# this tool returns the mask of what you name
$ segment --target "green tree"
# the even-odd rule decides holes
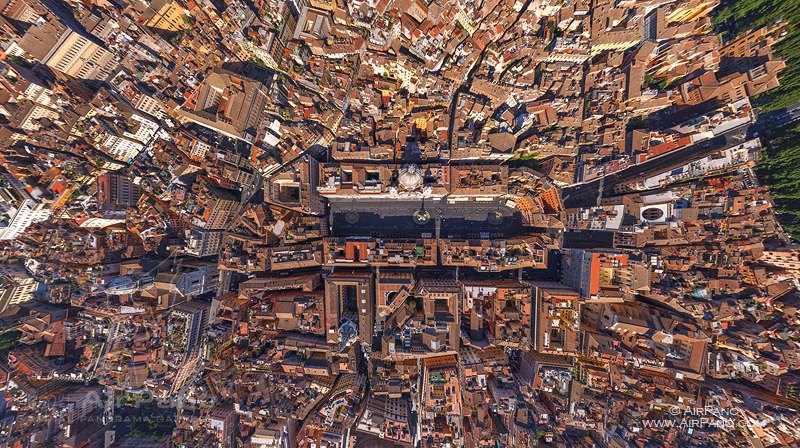
[[[8,331],[0,334],[0,350],[5,350],[14,347],[18,342],[22,334],[21,332],[16,330]]]

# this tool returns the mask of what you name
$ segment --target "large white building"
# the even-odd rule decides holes
[[[13,240],[33,223],[40,222],[48,219],[51,213],[49,209],[31,199],[25,199],[16,210],[9,210],[10,221],[6,227],[0,227],[0,240]]]
[[[69,28],[60,38],[58,42],[45,57],[42,62],[46,65],[65,74],[81,79],[102,80],[108,77],[117,64],[112,53]]]
[[[112,132],[107,132],[105,141],[102,143],[102,147],[105,152],[115,159],[124,162],[128,162],[137,156],[150,142],[160,129],[159,124],[152,120],[137,114],[130,115],[130,120],[136,124],[134,132],[124,132],[120,135]]]
[[[9,307],[23,303],[33,299],[34,292],[38,289],[39,283],[24,270],[21,266],[13,265],[6,265],[0,271],[0,314]]]
[[[118,64],[113,53],[101,46],[101,42],[92,38],[84,32],[80,32],[65,24],[55,17],[50,16],[48,20],[39,21],[32,26],[19,41],[12,44],[7,50],[8,54],[17,56],[30,57],[55,70],[67,75],[80,79],[101,81],[106,79]]]

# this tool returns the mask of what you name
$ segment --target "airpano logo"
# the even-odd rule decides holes
[[[677,429],[690,434],[696,430],[718,430],[731,431],[747,424],[747,419],[739,409],[734,407],[728,407],[724,408],[715,406],[691,407],[683,407],[673,406],[668,408],[669,417],[656,419],[645,419],[641,421],[643,427],[638,429]]]

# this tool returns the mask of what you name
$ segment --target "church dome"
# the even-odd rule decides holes
[[[399,186],[402,190],[411,191],[415,190],[422,186],[423,182],[421,171],[417,165],[411,164],[402,168],[398,176],[398,182]]]

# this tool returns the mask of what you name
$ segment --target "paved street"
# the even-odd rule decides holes
[[[760,114],[757,123],[750,127],[750,133],[769,131],[777,129],[800,119],[800,101],[787,107],[780,109]]]
[[[613,195],[613,189],[616,184],[627,182],[640,178],[645,178],[669,169],[707,156],[714,151],[741,143],[762,133],[788,125],[800,118],[800,103],[796,103],[786,108],[761,114],[755,123],[746,128],[739,128],[733,129],[714,138],[695,145],[684,147],[645,162],[605,176],[604,186],[599,179],[565,188],[563,194],[565,207],[584,207],[594,205],[598,197],[598,188],[604,188],[604,195]]]
[[[480,202],[475,201],[453,202],[443,199],[436,201],[429,199],[398,198],[398,199],[379,199],[337,200],[331,201],[331,215],[332,235],[337,236],[427,237],[436,236],[436,222],[440,222],[440,236],[444,238],[480,238],[482,233],[488,233],[493,236],[504,237],[517,235],[521,230],[521,218],[515,209],[508,207],[503,199],[494,198],[490,201]],[[423,208],[430,214],[430,220],[424,224],[416,223],[413,218],[414,212]]]
[[[737,128],[698,144],[685,147],[605,176],[603,181],[597,179],[589,182],[568,187],[563,190],[563,199],[565,208],[596,206],[599,193],[599,188],[603,188],[603,196],[614,196],[614,188],[617,184],[630,182],[639,179],[643,179],[653,175],[707,156],[715,151],[744,142],[746,138],[747,129]]]

